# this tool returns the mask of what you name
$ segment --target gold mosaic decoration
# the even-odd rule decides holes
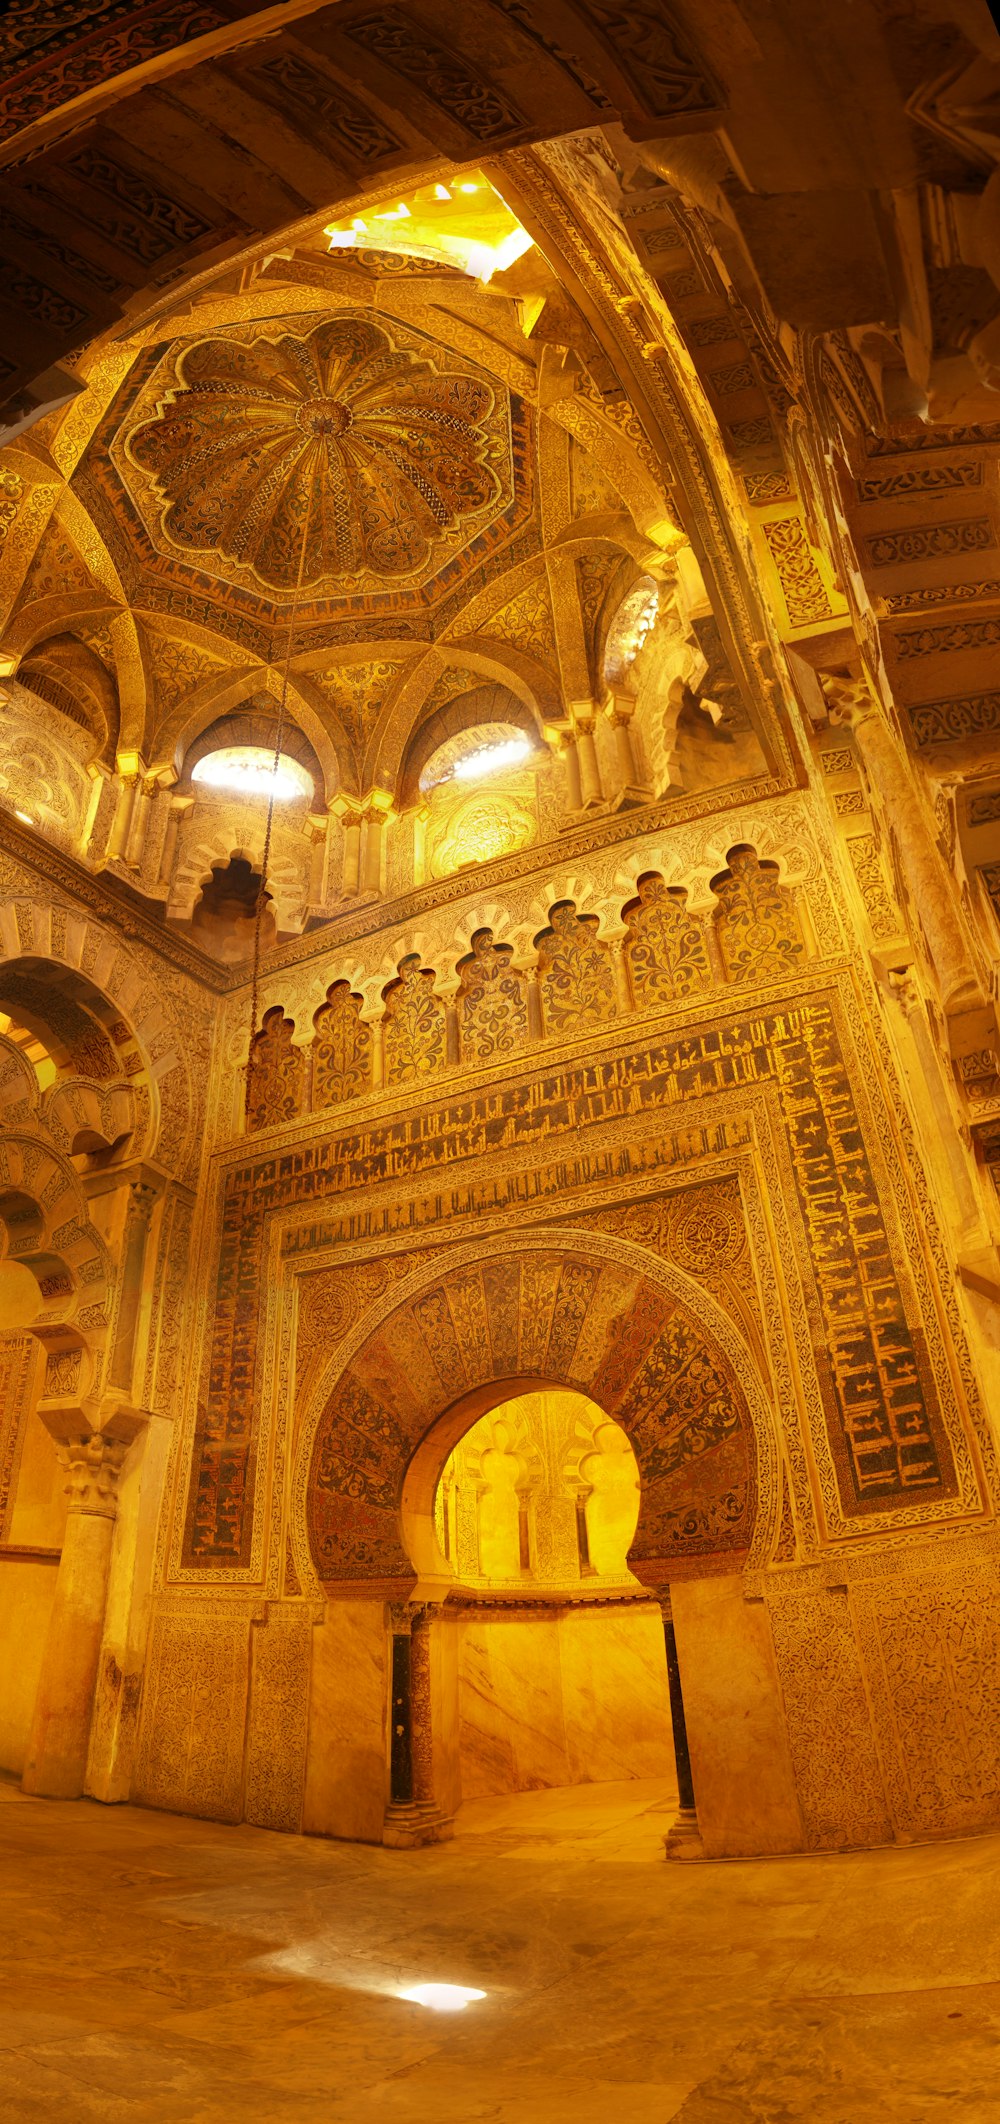
[[[477,527],[502,504],[509,486],[509,437],[503,410],[485,379],[440,368],[414,346],[395,343],[380,323],[351,312],[332,315],[305,338],[206,339],[186,348],[153,381],[154,409],[130,432],[121,469],[134,490],[138,473],[170,545],[193,557],[216,556],[243,579],[280,594],[295,589],[301,560],[303,588],[334,582],[356,588],[372,578],[400,581],[424,576],[439,563],[442,545]]]

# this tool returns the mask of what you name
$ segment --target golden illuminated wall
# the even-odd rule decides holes
[[[639,1514],[639,1480],[634,1455],[624,1433],[583,1397],[562,1392],[527,1396],[503,1404],[472,1426],[448,1460],[438,1485],[434,1520],[443,1553],[460,1583],[481,1588],[587,1592],[635,1585],[626,1561]]]
[[[675,163],[591,22],[599,62],[637,122],[638,146],[566,86],[549,146],[500,125],[484,212],[534,240],[479,277],[400,240],[399,197],[362,173],[290,241],[212,262],[199,285],[130,298],[130,338],[93,340],[73,403],[13,439],[0,470],[4,723],[0,748],[0,1215],[5,1263],[33,1277],[38,1309],[2,1334],[5,1625],[22,1654],[0,1714],[3,1760],[35,1786],[376,1841],[435,1833],[463,1795],[663,1769],[663,1622],[675,1631],[701,1829],[709,1855],[823,1849],[995,1827],[1000,1728],[991,1679],[1000,1645],[995,1422],[1000,1052],[995,1007],[1000,861],[996,686],[997,428],[975,398],[951,421],[928,355],[928,422],[906,407],[914,348],[740,298],[745,220],[775,212],[772,184],[751,192]],[[283,810],[198,782],[194,767],[239,734],[294,755],[309,780]],[[67,1608],[82,1549],[101,1553],[86,1674]],[[412,1798],[392,1797],[392,1690],[407,1671]],[[256,983],[238,865],[270,895]],[[392,213],[392,239],[331,247],[324,224]],[[74,1748],[53,1764],[45,1739],[72,1666]],[[709,118],[720,92],[684,45],[670,59]],[[511,732],[527,748],[498,768],[458,771]],[[391,478],[374,476],[387,423],[400,437]],[[281,494],[262,477],[267,450],[289,457]],[[207,452],[205,482],[191,476],[190,422]],[[331,441],[352,455],[349,507]]]
[[[626,1434],[581,1394],[553,1392],[527,1395],[504,1403],[472,1426],[446,1462],[435,1499],[435,1526],[440,1546],[463,1593],[461,1604],[443,1623],[442,1669],[453,1659],[452,1699],[442,1696],[440,1724],[453,1730],[451,1773],[456,1801],[511,1791],[647,1778],[674,1779],[662,1620],[658,1605],[642,1600],[626,1561],[639,1513],[639,1473]]]

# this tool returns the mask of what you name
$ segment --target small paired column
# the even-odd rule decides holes
[[[130,868],[141,871],[154,798],[156,794],[158,785],[156,778],[142,774],[137,781],[124,854],[126,865]]]
[[[636,704],[634,695],[624,687],[612,687],[609,703],[606,711],[613,735],[616,788],[612,800],[614,809],[637,807],[650,801],[651,792],[642,785],[637,765],[632,727],[632,723]]]
[[[174,797],[170,798],[164,839],[160,857],[159,878],[160,885],[169,888],[172,884],[179,832],[183,820],[193,807],[194,797]]]
[[[562,757],[566,766],[568,808],[571,813],[579,811],[582,807],[582,789],[576,733],[571,730],[562,734]]]
[[[602,804],[604,800],[596,743],[596,712],[593,703],[576,705],[574,712],[582,807],[586,809]]]
[[[67,1520],[22,1781],[25,1793],[64,1799],[80,1797],[84,1788],[96,1681],[103,1632],[119,1476],[127,1451],[147,1421],[143,1414],[122,1404],[104,1419],[96,1406],[86,1404],[40,1409],[41,1419],[55,1440],[68,1503]]]
[[[448,1839],[453,1833],[453,1824],[434,1800],[434,1783],[431,1669],[431,1608],[394,1602],[390,1608],[391,1636],[390,1693],[389,1803],[385,1814],[383,1843],[391,1848],[407,1849]]]
[[[382,872],[382,842],[383,830],[391,813],[391,796],[387,791],[373,790],[362,800],[342,796],[334,800],[331,808],[342,820],[344,843],[342,890],[344,897],[353,897],[360,893],[375,894],[381,892]]]
[[[328,837],[328,823],[325,815],[309,814],[305,829],[309,844],[309,879],[307,899],[309,913],[319,913],[325,905]]]
[[[132,819],[139,782],[138,772],[121,776],[117,807],[110,834],[107,854],[109,860],[124,860],[127,845],[130,840]]]
[[[687,1735],[683,1695],[669,1591],[664,1589],[659,1595],[664,1631],[670,1707],[678,1792],[678,1815],[663,1841],[667,1860],[684,1861],[703,1859],[705,1855],[698,1822]]]
[[[333,808],[341,818],[343,837],[343,856],[341,880],[341,892],[346,897],[355,897],[360,890],[362,817],[360,810],[348,798],[334,799]]]
[[[378,894],[382,888],[382,854],[383,834],[391,812],[391,796],[387,791],[373,790],[367,799],[363,819],[361,870],[361,888],[364,893]]]

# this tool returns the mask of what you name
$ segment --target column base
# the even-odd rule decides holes
[[[680,1809],[676,1818],[664,1839],[665,1858],[669,1861],[680,1862],[704,1861],[706,1856],[698,1824],[696,1811],[693,1807]]]
[[[386,1808],[383,1832],[383,1844],[389,1848],[409,1849],[432,1843],[439,1843],[450,1839],[454,1833],[454,1819],[445,1815],[433,1800],[407,1803],[392,1803]]]
[[[611,801],[610,808],[613,813],[621,810],[643,808],[653,801],[652,790],[643,789],[635,785],[630,785],[620,791]]]

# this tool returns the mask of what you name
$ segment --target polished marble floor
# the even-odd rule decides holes
[[[814,2124],[998,2124],[1000,2096],[1000,1836],[846,1857],[686,1866],[663,1863],[664,1789],[637,1783],[474,1802],[462,1811],[455,1842],[426,1852],[392,1853],[119,1808],[29,1800],[0,1785],[0,2121],[9,2124],[399,2124]],[[420,1981],[446,1981],[486,1992],[462,2014],[438,2015],[398,1994]]]

